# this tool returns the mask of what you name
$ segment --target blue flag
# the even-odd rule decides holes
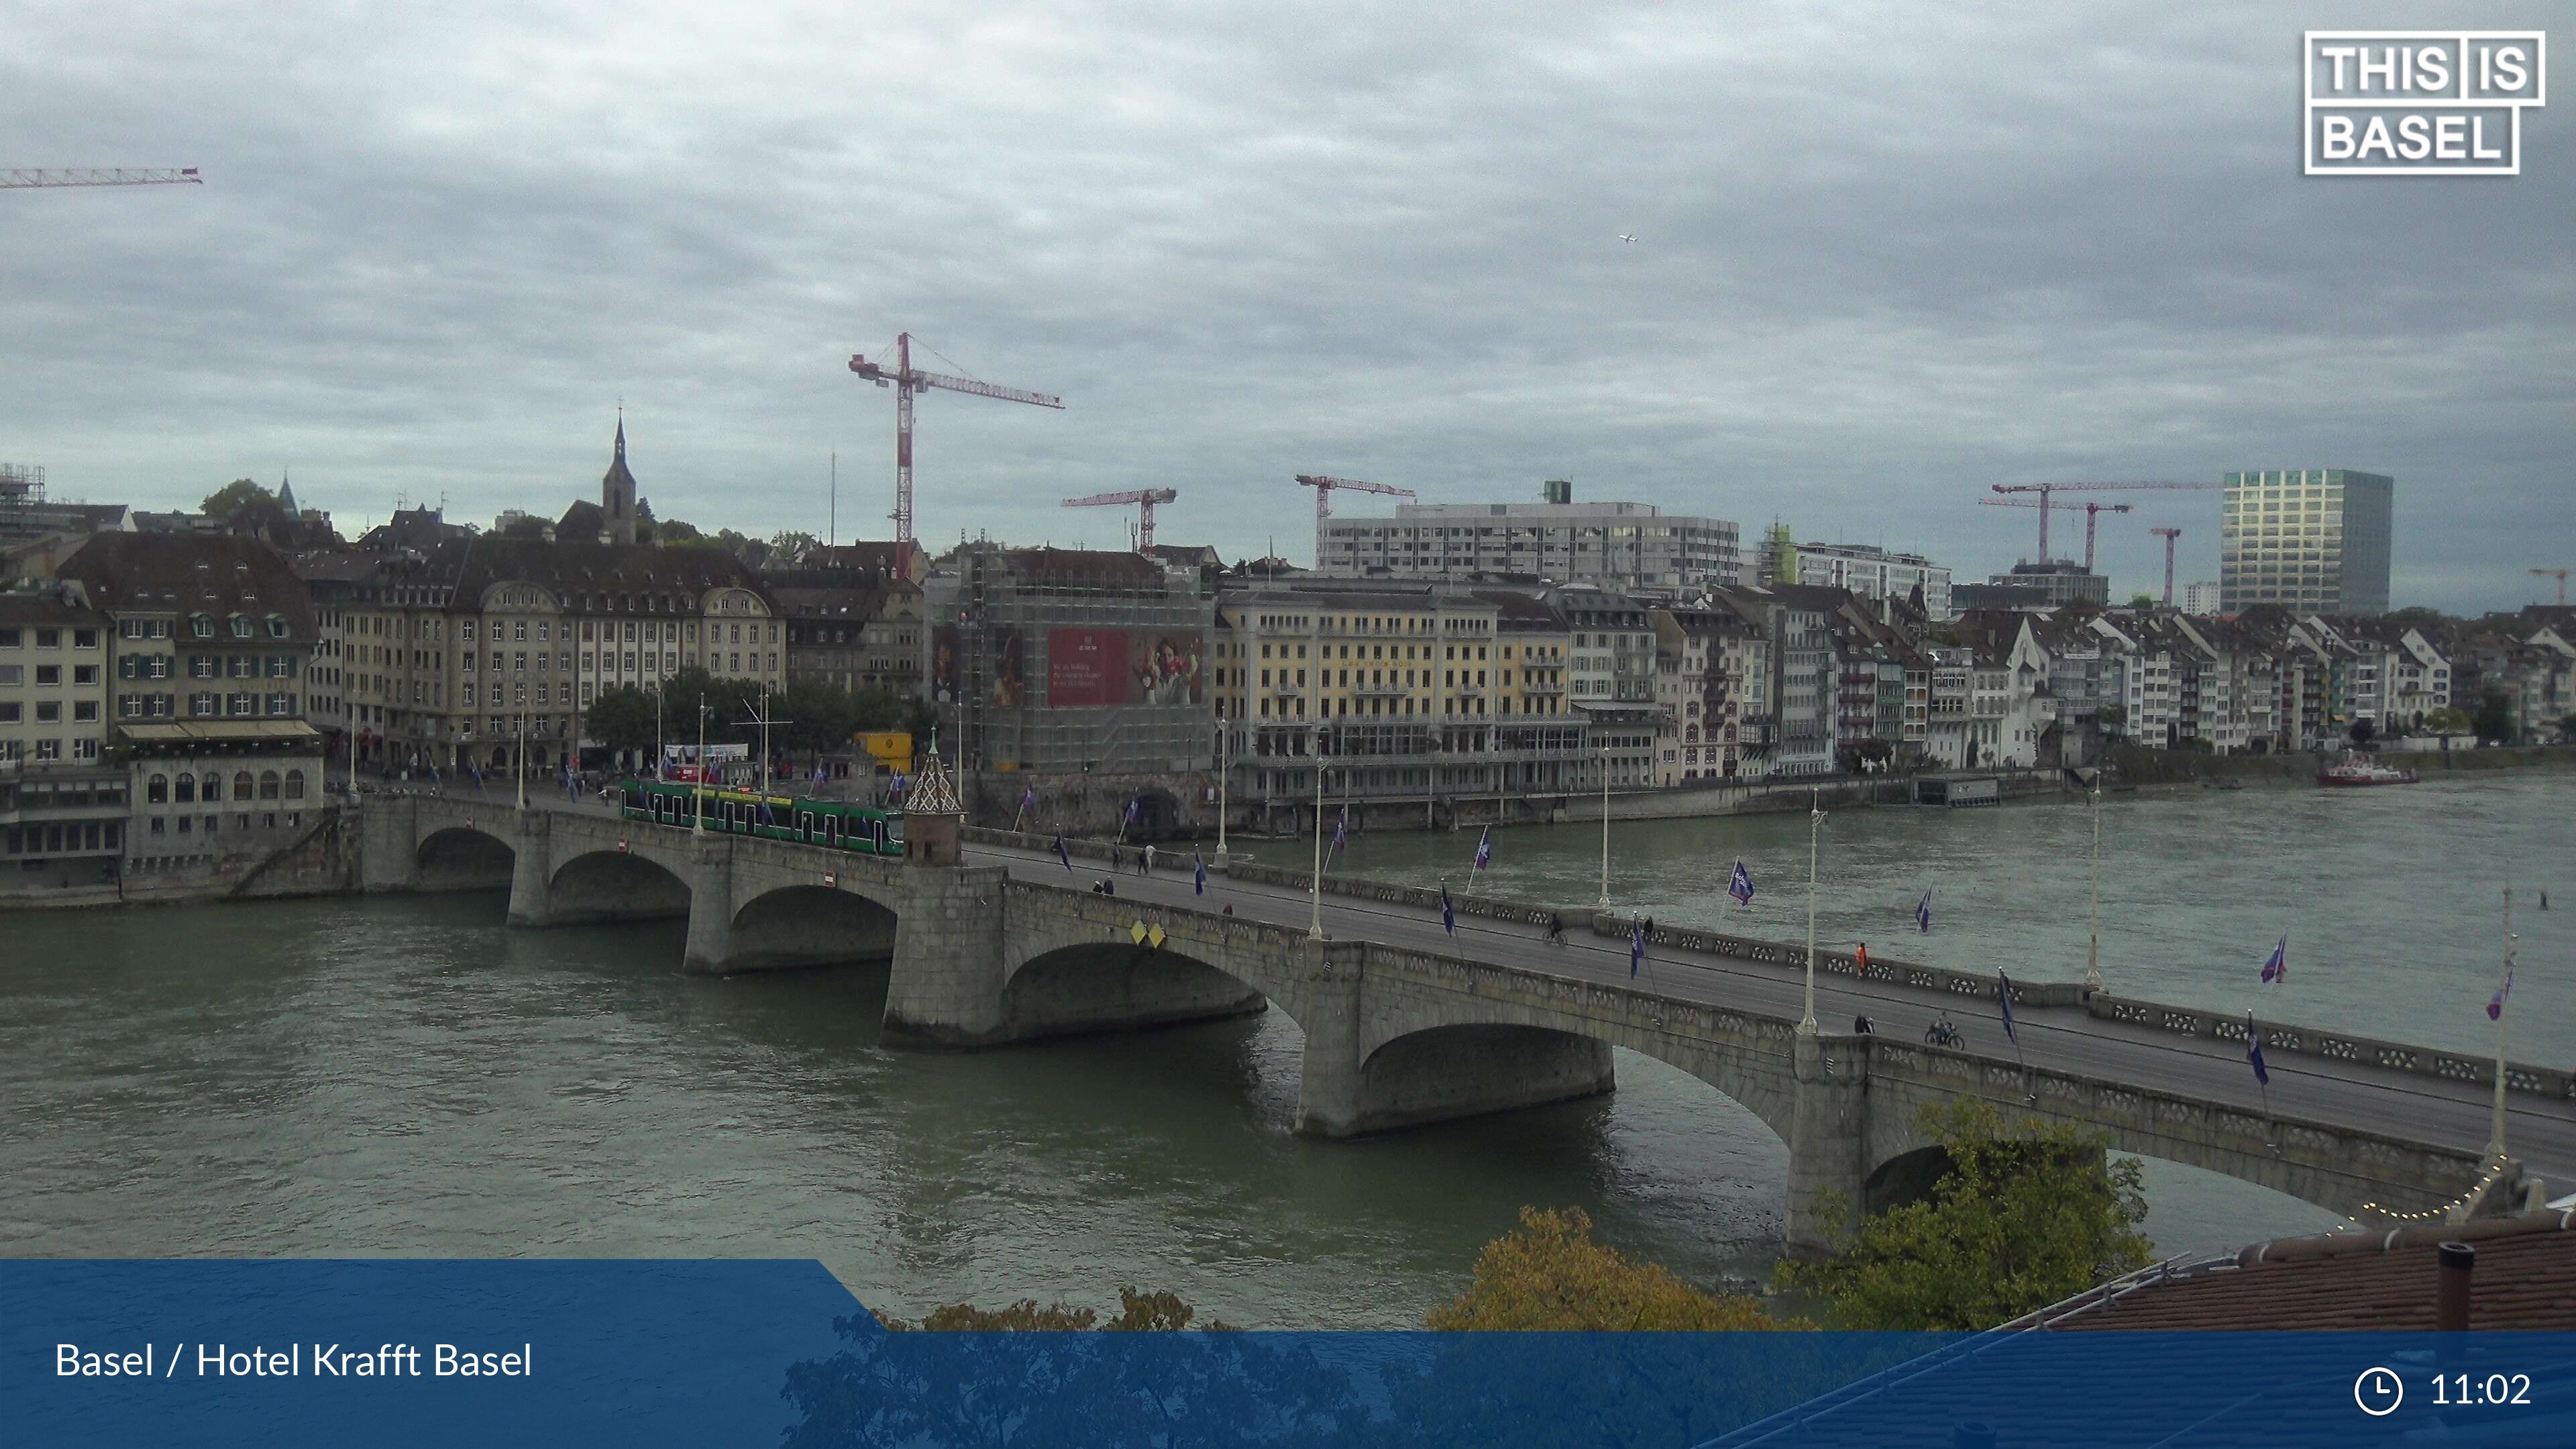
[[[2513,974],[2509,966],[2503,983],[2488,1003],[2486,1011],[2491,1020],[2500,1020],[2510,993]]]
[[[1734,866],[1728,889],[1729,893],[1742,904],[1748,905],[1755,894],[1754,883],[1744,863],[1739,859]]]
[[[2260,979],[2266,983],[2284,982],[2286,978],[2286,935],[2284,935],[2262,967]]]
[[[1645,933],[1642,921],[1632,922],[1631,947],[1631,975],[1633,980],[1638,974],[1645,947]]]
[[[1126,809],[1125,816],[1126,823],[1134,824],[1138,817],[1138,797],[1131,797]]]
[[[1931,892],[1927,889],[1918,903],[1915,914],[1921,932],[1928,933],[1931,925],[1931,917],[1929,902]]]
[[[1456,930],[1454,906],[1443,879],[1440,887],[1442,914],[1444,931],[1454,937]]]
[[[1203,895],[1206,889],[1207,875],[1205,864],[1198,851],[1194,848],[1193,856],[1194,862],[1194,894]]]
[[[1343,849],[1346,842],[1347,814],[1347,806],[1343,806],[1341,818],[1337,824],[1327,857],[1328,864]]]
[[[1490,826],[1486,826],[1480,835],[1480,839],[1474,855],[1474,867],[1479,870],[1490,866],[1492,852],[1490,840]]]
[[[2254,1026],[2249,1013],[2247,1058],[2260,1085],[2268,1088],[2268,1072],[2263,1055],[2261,1033]]]
[[[1072,870],[1068,850],[1063,836],[1060,831],[1055,837],[1054,850],[1068,872]]]
[[[1024,796],[1021,805],[1024,810],[1035,808],[1036,803],[1033,784],[1024,788]]]
[[[2008,977],[1998,970],[1998,993],[2002,1024],[2009,1039],[2018,1047],[2017,1035],[2011,1008],[2011,989]]]

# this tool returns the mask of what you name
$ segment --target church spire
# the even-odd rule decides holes
[[[602,531],[606,542],[629,544],[636,542],[637,528],[636,499],[637,485],[627,463],[621,404],[614,438],[612,462],[602,481]]]

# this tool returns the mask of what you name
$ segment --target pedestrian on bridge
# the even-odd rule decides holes
[[[1156,852],[1154,845],[1148,844],[1142,848],[1141,859],[1144,874],[1150,875],[1153,869]]]

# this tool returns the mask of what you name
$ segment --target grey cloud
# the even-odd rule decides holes
[[[1163,526],[1234,554],[1307,548],[1312,501],[1287,475],[1321,468],[1464,500],[1531,495],[1538,481],[1925,550],[1970,576],[2030,552],[2031,515],[1973,506],[1988,482],[2066,476],[2211,478],[2228,467],[2338,464],[2400,476],[2399,595],[2456,608],[2512,605],[2576,543],[2566,515],[2576,143],[2561,106],[2526,118],[2526,175],[2508,182],[2309,181],[2297,176],[2297,33],[2302,24],[2546,24],[2540,7],[2308,17],[2234,5],[2028,8],[1989,20],[1911,7],[1091,6],[500,8],[388,17],[297,5],[177,12],[147,26],[20,4],[0,110],[27,163],[199,163],[203,191],[15,192],[0,205],[5,453],[48,463],[64,490],[169,507],[235,475],[296,467],[300,493],[355,519],[442,494],[461,517],[560,505],[595,486],[615,400],[626,399],[638,471],[660,512],[757,531],[821,524],[827,450],[841,452],[842,534],[883,530],[892,406],[841,366],[907,327],[980,376],[1066,395],[1065,414],[933,395],[920,414],[922,532],[1114,542],[1119,520],[1055,508],[1058,497],[1166,481],[1184,492]],[[2215,509],[2207,495],[2163,495],[2103,529],[2118,588],[2150,587],[2162,564],[2147,523],[2181,523],[2187,576],[2215,572]]]

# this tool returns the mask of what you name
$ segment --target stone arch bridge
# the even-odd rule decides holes
[[[2224,1172],[2351,1215],[2370,1202],[2403,1212],[2451,1205],[2482,1181],[2480,1153],[2401,1139],[2355,1123],[2283,1119],[2175,1091],[1867,1035],[1799,1033],[1792,1018],[1737,1006],[1708,991],[1684,994],[1366,939],[1312,940],[1301,922],[1092,894],[1078,876],[997,865],[933,866],[572,812],[526,811],[470,799],[389,795],[366,803],[362,879],[370,892],[509,886],[509,923],[530,928],[657,916],[688,918],[685,970],[706,975],[872,957],[891,960],[884,1035],[889,1045],[973,1049],[1076,1034],[1133,1030],[1280,1009],[1304,1032],[1297,1130],[1334,1139],[1606,1092],[1614,1086],[1612,1047],[1624,1047],[1674,1065],[1748,1108],[1789,1147],[1786,1241],[1792,1252],[1818,1251],[1939,1151],[1919,1127],[1921,1108],[1970,1097],[2103,1130],[2115,1148]]]

